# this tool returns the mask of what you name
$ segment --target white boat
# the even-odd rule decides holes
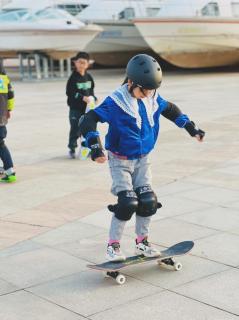
[[[153,17],[157,14],[161,7],[163,0],[136,0],[132,1],[124,0],[103,0],[99,1],[92,1],[89,6],[76,16],[82,21],[93,22],[101,26],[103,30],[86,48],[86,49],[97,63],[110,66],[113,65],[124,66],[131,56],[139,52],[148,52],[149,48],[148,45],[132,22],[135,17]]]
[[[239,63],[239,1],[220,0],[216,1],[196,0],[167,0],[162,8],[154,19],[147,18],[147,19],[136,18],[134,22],[136,26],[150,47],[163,58],[167,61],[177,66],[188,68],[198,68],[231,65]]]
[[[47,8],[33,12],[25,9],[0,14],[0,54],[3,56],[14,56],[19,52],[43,52],[56,59],[71,57],[76,51],[84,50],[87,45],[102,29],[96,25],[87,25],[75,18],[64,10],[52,8]]]
[[[39,1],[19,0],[2,0],[2,5],[1,7],[3,11],[14,11],[24,9],[32,9],[37,10],[44,9],[48,7],[52,7],[62,9],[68,11],[70,14],[75,15],[82,11],[83,10],[89,5],[92,0],[43,0]],[[1,0],[0,0],[0,4],[1,4]],[[5,4],[3,3],[6,2]]]

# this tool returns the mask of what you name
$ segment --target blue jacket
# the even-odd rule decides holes
[[[149,153],[154,148],[160,129],[160,115],[168,107],[168,102],[156,93],[154,98],[135,99],[129,94],[126,86],[124,85],[103,101],[94,111],[98,116],[102,123],[106,122],[110,125],[105,140],[105,148],[114,153],[125,156],[129,159],[136,159]],[[186,115],[181,114],[174,122],[180,127],[184,127],[189,120]]]

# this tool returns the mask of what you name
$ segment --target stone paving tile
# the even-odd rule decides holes
[[[86,262],[78,258],[73,257],[63,252],[61,252],[48,248],[42,248],[31,251],[19,253],[9,257],[4,257],[0,258],[0,278],[6,281],[15,285],[20,288],[24,288],[49,281],[50,280],[62,277],[71,274],[79,272],[86,269]]]
[[[229,165],[231,166],[221,167],[223,168],[219,168],[215,171],[221,172],[235,176],[235,175],[239,176],[239,165]]]
[[[22,223],[23,224],[39,226],[44,226],[50,228],[57,227],[63,224],[68,222],[61,214],[59,211],[54,213],[48,211],[42,210],[42,211],[34,209],[28,209],[26,210],[21,210],[15,213],[5,216],[2,220],[10,222]]]
[[[80,222],[80,220],[78,221],[72,222],[64,225],[56,229],[50,231],[40,236],[34,238],[34,241],[38,243],[44,244],[49,246],[53,246],[79,240],[100,234],[106,231],[105,230],[105,229],[97,227],[84,223]]]
[[[2,249],[0,252],[0,258],[5,258],[13,256],[23,254],[21,253],[31,252],[39,249],[43,249],[46,247],[42,245],[34,242],[30,240],[26,240],[5,249]]]
[[[107,208],[100,210],[93,213],[79,220],[83,223],[84,223],[98,227],[103,228],[104,228],[108,231],[110,226],[112,215],[112,213],[108,211]],[[135,222],[135,217],[133,216],[131,220],[127,222],[127,226],[134,226]]]
[[[231,269],[226,271],[210,276],[206,278],[194,281],[193,282],[174,289],[178,293],[205,303],[220,309],[227,311],[239,316],[239,306],[238,302],[239,290],[239,269]]]
[[[237,209],[239,213],[239,201],[235,201],[235,202],[228,203],[226,207],[233,208]]]
[[[87,216],[91,213],[103,208],[112,201],[112,195],[107,191],[105,191],[105,187],[100,189],[87,187],[79,192],[73,192],[70,194],[57,199],[54,199],[50,201],[40,205],[41,206],[36,207],[37,210],[50,212],[57,217],[59,216],[63,218],[67,221],[75,220],[75,219]],[[89,201],[89,195],[91,195],[92,201]]]
[[[183,198],[185,198],[214,204],[221,205],[233,202],[234,201],[238,200],[239,196],[239,190],[237,191],[224,188],[210,187],[205,187],[205,188],[197,190],[189,191],[185,191],[183,194]]]
[[[5,221],[0,220],[0,249],[3,249],[10,246],[15,244],[21,241],[29,239],[36,235],[41,234],[50,229],[48,228],[34,225],[30,225],[22,223],[17,223]]]
[[[194,240],[206,237],[213,234],[218,233],[215,230],[204,227],[199,226],[182,221],[177,220],[170,218],[168,219],[164,219],[157,221],[152,221],[150,228],[149,239],[150,241],[159,245],[166,246],[170,246],[176,243],[186,240]],[[132,228],[126,228],[124,233],[131,236],[134,232]]]
[[[238,226],[239,229],[239,216],[238,212],[234,209],[225,208],[219,207],[214,207],[212,208],[206,209],[195,212],[189,214],[181,215],[175,219],[177,219],[182,220],[191,223],[219,230],[226,231]]]
[[[19,289],[18,287],[7,282],[1,279],[0,280],[0,296],[3,295],[13,292],[17,291]]]
[[[11,208],[22,209],[27,209],[41,204],[54,198],[61,197],[69,193],[69,189],[72,192],[82,189],[77,182],[73,184],[71,180],[69,181],[69,177],[65,174],[60,174],[57,178],[57,184],[55,179],[51,179],[48,175],[48,178],[40,176],[34,179],[34,184],[31,180],[29,181],[20,182],[14,185],[13,190],[18,196],[14,199],[11,194],[7,188],[3,188],[5,189],[0,191],[4,191],[3,195],[4,197],[4,203],[9,203]]]
[[[228,232],[239,236],[239,228],[235,228],[234,230],[234,228],[228,231]]]
[[[0,216],[1,218],[7,216],[7,215],[15,212],[19,209],[13,204],[9,203],[9,200],[8,202],[2,201],[1,204],[0,212]],[[3,188],[1,188],[1,193],[2,195]],[[10,192],[10,190],[9,188],[7,192]],[[6,186],[3,187],[6,188]]]
[[[160,200],[161,196],[170,195],[175,195],[180,196],[180,194],[186,191],[190,191],[196,189],[200,189],[204,187],[202,185],[189,182],[182,180],[166,184],[154,189],[155,192],[159,197]]]
[[[193,254],[221,263],[232,266],[239,266],[239,257],[238,253],[239,243],[239,235],[237,235],[226,233],[219,233],[221,234],[216,234],[196,241],[196,244],[193,250]]]
[[[60,320],[81,320],[86,319],[79,315],[75,314],[68,310],[37,297],[27,292],[21,291],[3,296],[0,296],[0,319],[5,320],[51,320],[55,319]]]
[[[104,262],[106,259],[105,254],[106,256],[106,251],[108,240],[108,233],[104,233],[96,236],[90,237],[86,239],[85,238],[80,240],[71,242],[64,244],[56,245],[54,248],[61,250],[76,257],[92,262],[97,263]],[[131,237],[124,235],[121,241],[121,247],[123,251],[126,256],[134,255],[135,245],[135,237]]]
[[[181,262],[183,266],[182,270],[178,271],[167,270],[159,267],[156,261],[130,267],[124,270],[124,273],[143,281],[168,289],[171,289],[186,283],[194,281],[198,279],[203,278],[209,275],[228,269],[230,267],[204,259],[190,255],[186,255],[184,256],[176,257],[175,260]]]
[[[163,207],[159,209],[153,218],[156,219],[159,217],[163,218],[167,217],[171,217],[180,215],[193,212],[195,211],[199,211],[203,210],[212,206],[211,204],[207,204],[199,201],[186,199],[180,196],[181,195],[174,196],[170,195],[168,196],[158,197],[159,202],[161,201]]]
[[[162,289],[140,281],[128,277],[126,285],[119,286],[111,278],[105,278],[101,272],[91,270],[89,271],[80,273],[50,282],[46,284],[30,288],[28,291],[70,310],[81,314],[87,317],[92,314],[132,301],[161,291]]]
[[[139,299],[136,301],[128,303],[118,307],[111,308],[108,310],[90,316],[90,319],[95,320],[136,320],[154,320],[158,319],[177,320],[200,320],[204,319],[209,320],[235,320],[238,318],[231,314],[193,300],[171,292],[164,291],[151,296]]]

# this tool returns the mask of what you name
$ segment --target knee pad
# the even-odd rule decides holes
[[[1,148],[5,147],[5,143],[4,140],[0,140],[0,148]]]
[[[138,207],[138,201],[136,193],[133,191],[129,191],[125,190],[127,191],[122,191],[118,193],[118,203],[115,205],[109,205],[108,208],[110,211],[115,213],[115,217],[120,220],[126,221],[130,220],[132,216],[136,211]]]
[[[138,204],[138,209],[136,212],[136,214],[143,217],[147,217],[151,216],[155,214],[158,208],[162,207],[161,203],[158,203],[157,198],[157,197],[153,191],[150,186],[144,186],[136,189],[136,193],[138,197],[139,205]]]

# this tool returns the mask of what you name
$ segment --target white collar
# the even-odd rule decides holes
[[[128,84],[126,83],[119,88],[110,96],[117,105],[125,112],[136,119],[136,123],[140,130],[142,125],[142,121],[141,117],[139,113],[139,109],[138,102],[136,98],[132,97],[128,90]],[[159,107],[157,101],[157,95],[156,93],[154,97],[146,97],[142,99],[143,103],[144,103],[147,116],[149,122],[151,127],[155,126],[154,125],[154,120],[153,116]]]

